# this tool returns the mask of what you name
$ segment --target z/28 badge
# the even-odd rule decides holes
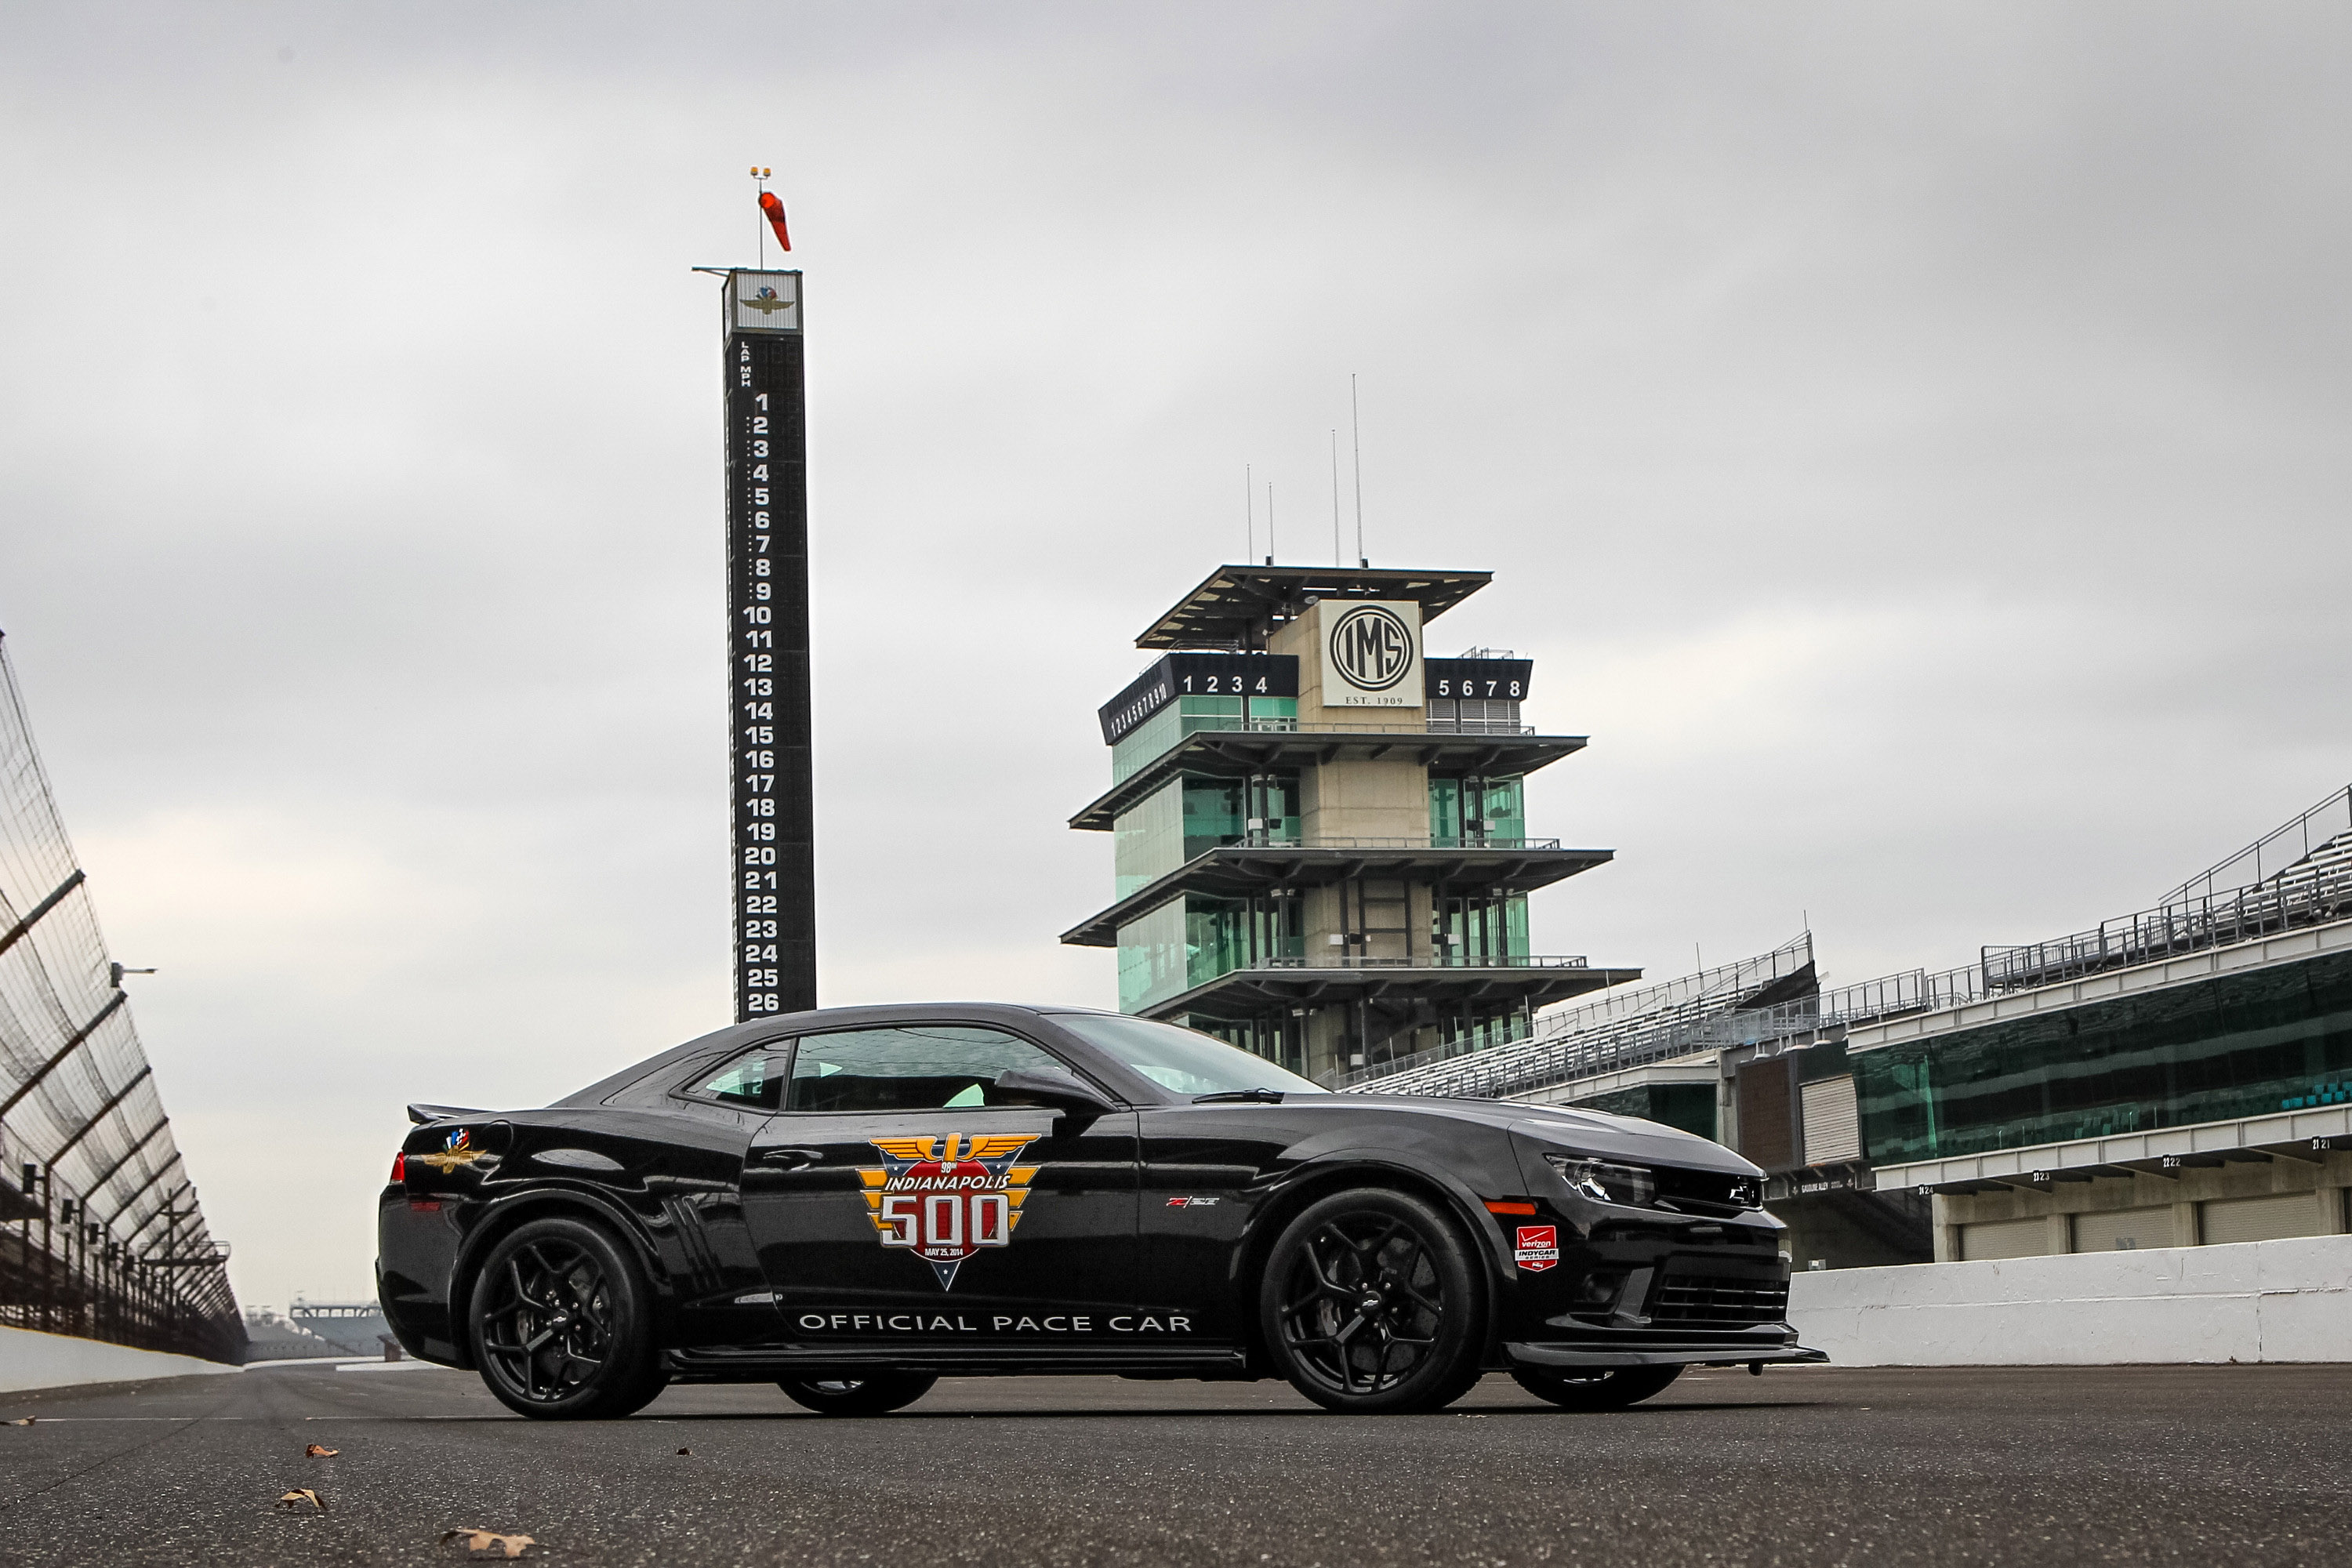
[[[872,1140],[885,1164],[880,1168],[859,1168],[866,1200],[883,1247],[915,1250],[932,1268],[943,1289],[951,1288],[960,1267],[981,1248],[1007,1247],[1038,1165],[1015,1165],[1014,1159],[1039,1134],[953,1135]]]

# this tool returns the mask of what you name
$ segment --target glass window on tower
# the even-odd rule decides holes
[[[1304,952],[1301,900],[1278,892],[1265,896],[1234,900],[1190,895],[1173,900],[1121,926],[1118,931],[1121,1011],[1137,1012],[1238,969],[1297,962]]]
[[[1521,704],[1517,700],[1453,700],[1433,697],[1428,700],[1428,729],[1433,732],[1520,734],[1526,732],[1521,719]]]
[[[1528,957],[1529,939],[1526,895],[1522,894],[1449,896],[1436,900],[1433,910],[1433,947],[1441,964],[1468,965],[1496,964]]]
[[[1183,863],[1186,832],[1184,780],[1172,780],[1114,819],[1115,897],[1123,900]]]
[[[1214,730],[1231,731],[1245,728],[1250,721],[1244,707],[1264,700],[1235,697],[1184,696],[1174,700],[1113,744],[1113,783],[1122,782],[1193,733]]]
[[[1429,782],[1432,840],[1440,847],[1499,841],[1521,841],[1526,836],[1523,776],[1446,775],[1432,773]]]
[[[1216,778],[1188,775],[1170,783],[1117,817],[1114,822],[1116,898],[1126,899],[1202,854],[1228,845],[1294,843],[1297,836],[1297,775],[1276,772],[1241,778]]]

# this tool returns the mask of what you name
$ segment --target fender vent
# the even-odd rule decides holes
[[[669,1218],[677,1239],[682,1268],[696,1295],[709,1295],[721,1289],[722,1271],[698,1207],[688,1199],[670,1195],[663,1200],[663,1209]]]

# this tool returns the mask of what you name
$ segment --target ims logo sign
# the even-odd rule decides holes
[[[1415,627],[1403,612],[1415,606],[1365,602],[1343,606],[1327,601],[1325,705],[1329,706],[1418,706],[1423,699],[1415,676],[1420,666]]]

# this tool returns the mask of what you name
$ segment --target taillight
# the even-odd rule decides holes
[[[405,1155],[404,1151],[395,1154],[390,1175],[390,1183],[396,1184],[404,1184],[405,1169]]]

